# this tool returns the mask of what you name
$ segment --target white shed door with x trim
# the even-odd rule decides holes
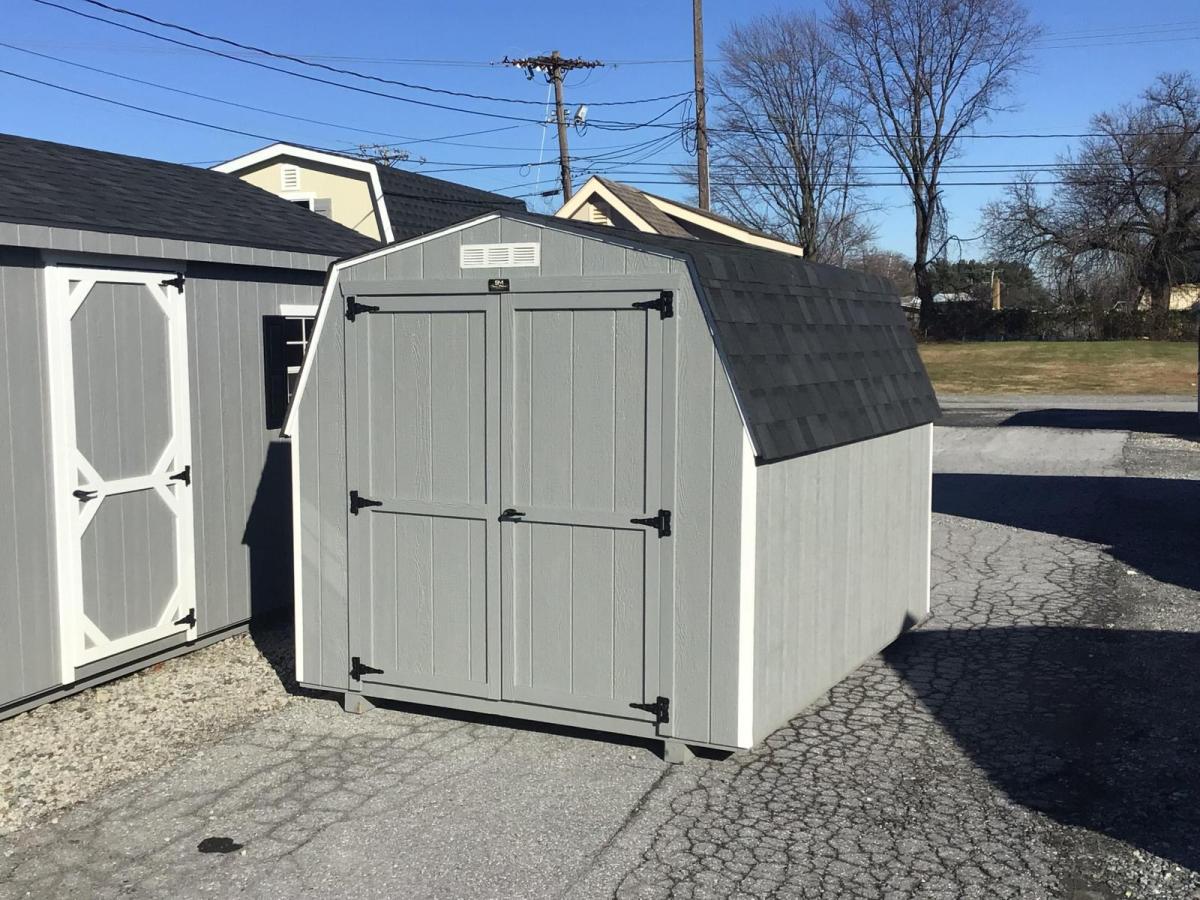
[[[50,267],[46,273],[61,650],[64,684],[76,680],[78,668],[181,632],[196,637],[188,362],[183,282],[171,274]]]

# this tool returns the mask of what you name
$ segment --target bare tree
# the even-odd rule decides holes
[[[933,314],[933,291],[928,268],[934,236],[942,223],[940,177],[944,163],[956,155],[960,138],[974,126],[1005,108],[1014,74],[1027,63],[1029,43],[1040,33],[1017,0],[832,0],[833,24],[850,75],[846,84],[861,102],[861,126],[872,135],[875,144],[896,163],[913,200],[915,215],[914,273],[924,326]]]
[[[1142,95],[1141,102],[1093,117],[1092,129],[1100,136],[1085,138],[1078,153],[1060,158],[1061,183],[1049,199],[1041,197],[1034,174],[1027,173],[1008,189],[1006,199],[989,205],[985,212],[993,246],[1011,256],[1020,255],[1061,276],[1065,272],[1073,283],[1106,275],[1119,285],[1128,275],[1150,300],[1152,332],[1161,329],[1174,286],[1186,278],[1200,255],[1200,84],[1188,73],[1162,74]]]
[[[886,278],[893,286],[900,297],[911,297],[914,293],[914,285],[912,261],[899,252],[869,248],[847,259],[844,265]]]
[[[726,61],[714,78],[710,90],[717,109],[718,140],[713,142],[712,193],[718,208],[741,221],[799,244],[809,259],[840,264],[872,242],[874,232],[859,194],[853,189],[855,159],[859,149],[840,66],[827,26],[811,14],[775,13],[732,28],[720,47]]]

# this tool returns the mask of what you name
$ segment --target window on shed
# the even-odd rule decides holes
[[[263,333],[266,428],[282,428],[287,410],[298,384],[302,364],[310,342],[315,321],[315,316],[273,315],[263,317]]]

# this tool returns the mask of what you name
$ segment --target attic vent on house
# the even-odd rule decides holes
[[[591,223],[597,224],[608,225],[612,223],[606,205],[598,203],[591,203],[589,210],[589,219]]]
[[[540,265],[540,243],[507,243],[463,245],[460,250],[460,267],[464,269],[475,268],[520,267],[535,267]]]
[[[281,167],[281,189],[286,190],[297,190],[300,186],[300,172],[298,167],[293,165],[285,165]]]

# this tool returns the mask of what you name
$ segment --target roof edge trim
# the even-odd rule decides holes
[[[654,228],[624,202],[595,176],[591,176],[585,184],[553,215],[557,218],[572,219],[575,214],[591,196],[599,196],[615,208],[635,226],[639,231],[647,233],[657,233]]]
[[[691,223],[727,237],[732,237],[746,244],[789,254],[804,259],[803,248],[784,240],[765,237],[695,211],[687,207],[656,195],[643,192],[647,200],[667,215],[685,220]]]
[[[312,336],[303,361],[296,389],[288,408],[283,427],[280,432],[281,438],[289,438],[295,435],[300,403],[315,364],[316,350],[321,340],[332,302],[332,295],[341,271],[348,267],[373,260],[388,255],[394,251],[417,245],[447,234],[456,232],[484,222],[499,218],[502,214],[493,212],[485,214],[437,231],[334,262],[329,268],[318,309]]]

